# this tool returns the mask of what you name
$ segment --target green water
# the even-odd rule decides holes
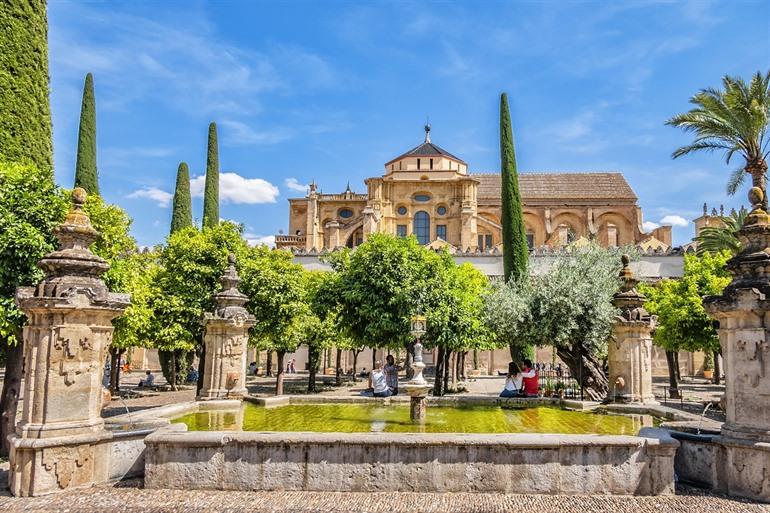
[[[428,406],[425,422],[416,424],[409,419],[409,405],[345,404],[305,404],[266,408],[245,402],[240,411],[207,411],[188,414],[173,421],[185,423],[190,431],[238,430],[251,431],[372,432],[470,433],[543,433],[636,435],[642,426],[652,426],[652,418],[648,416],[629,416],[570,411],[551,407],[536,407],[520,409],[506,409],[494,406]]]

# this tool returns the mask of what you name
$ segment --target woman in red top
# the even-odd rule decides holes
[[[538,391],[539,387],[538,380],[538,373],[532,366],[532,361],[526,358],[523,362],[523,370],[522,374],[523,382],[523,391],[526,396],[530,397],[534,397],[538,396]]]

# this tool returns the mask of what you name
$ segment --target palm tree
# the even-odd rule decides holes
[[[696,107],[687,112],[673,117],[666,122],[667,125],[676,126],[695,134],[695,140],[690,144],[679,148],[671,154],[673,159],[697,151],[724,151],[726,163],[730,164],[732,157],[737,153],[743,157],[744,161],[732,174],[728,182],[727,193],[732,196],[743,183],[747,174],[751,175],[753,187],[759,187],[764,193],[766,189],[766,181],[768,149],[767,129],[770,116],[770,71],[763,76],[759,70],[752,78],[748,85],[740,78],[725,76],[722,80],[724,90],[709,88],[702,90],[689,100]],[[767,197],[765,193],[764,198],[765,209],[767,206]]]
[[[724,226],[720,227],[706,227],[701,230],[695,239],[697,243],[697,253],[699,256],[706,252],[711,253],[716,253],[726,249],[730,251],[735,256],[740,249],[740,242],[737,236],[737,232],[742,228],[748,213],[746,209],[742,208],[737,212],[733,211],[729,216],[723,216],[719,217]]]

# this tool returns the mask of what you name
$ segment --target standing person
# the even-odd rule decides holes
[[[532,360],[526,359],[522,362],[523,366],[522,378],[524,394],[528,397],[534,397],[538,396],[538,390],[539,386],[538,381],[538,372],[532,366]]]
[[[296,374],[296,359],[294,358],[293,357],[290,361],[290,373],[292,374]]]
[[[386,381],[387,385],[390,390],[392,395],[394,396],[398,395],[398,375],[399,369],[395,362],[394,358],[391,354],[386,357],[386,364],[384,370],[386,377]]]
[[[519,396],[523,394],[523,379],[522,374],[518,366],[515,362],[509,362],[508,371],[504,387],[499,396],[505,398]]]
[[[382,361],[377,360],[374,367],[369,376],[369,388],[372,389],[374,397],[390,397],[392,394],[387,384],[387,381],[385,373],[382,368]]]

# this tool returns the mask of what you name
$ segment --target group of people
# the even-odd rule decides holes
[[[369,375],[369,387],[372,391],[374,397],[388,397],[398,395],[398,376],[399,368],[391,354],[386,357],[386,364],[384,367],[381,361],[376,361],[374,368]]]
[[[522,369],[514,362],[509,363],[508,370],[504,387],[499,396],[504,398],[515,397],[534,397],[538,396],[539,387],[538,380],[539,378],[537,369],[532,366],[531,360],[525,359],[522,363]]]

